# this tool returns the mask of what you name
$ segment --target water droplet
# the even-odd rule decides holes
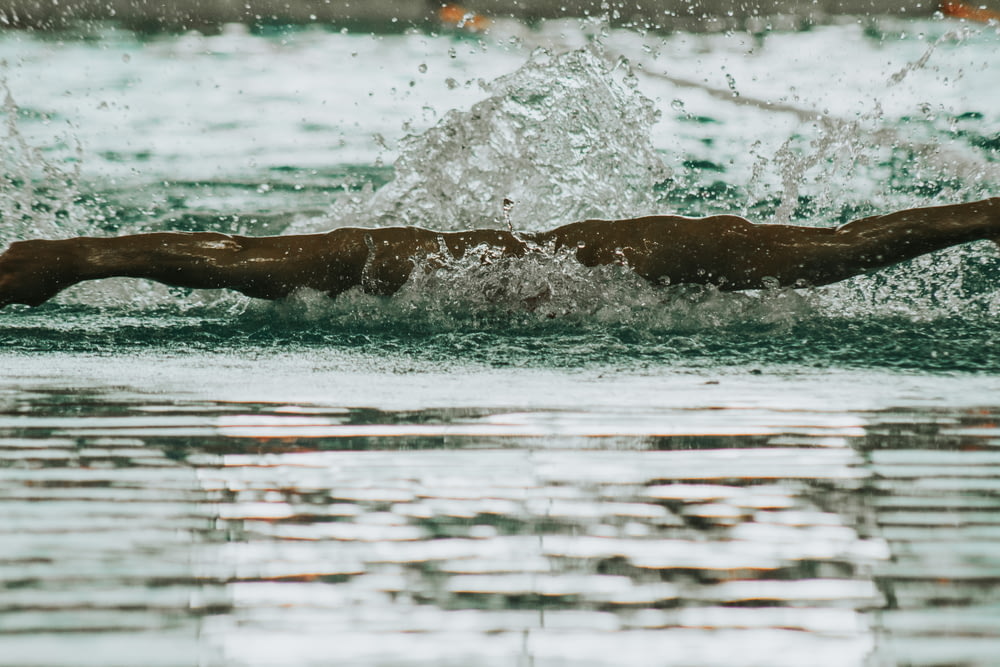
[[[739,97],[739,92],[737,91],[735,78],[729,73],[727,71],[725,75],[727,82],[728,86],[732,93],[733,97]]]

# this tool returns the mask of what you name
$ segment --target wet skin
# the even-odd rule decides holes
[[[708,283],[725,290],[757,289],[776,285],[793,287],[828,284],[950,246],[980,239],[1000,240],[1000,197],[976,202],[908,210],[857,220],[835,228],[752,224],[741,217],[724,215],[698,219],[670,216],[656,216],[614,221],[592,220],[568,224],[549,231],[517,234],[492,228],[444,233],[415,227],[341,228],[321,234],[257,237],[234,236],[212,232],[166,232],[107,238],[82,237],[59,240],[30,240],[13,243],[0,258],[0,307],[14,303],[38,305],[77,282],[112,277],[138,277],[187,288],[229,288],[257,298],[278,299],[300,288],[311,288],[334,296],[356,286],[372,294],[391,295],[403,286],[419,261],[435,265],[471,253],[516,257],[538,252],[570,252],[585,266],[623,264],[653,284]]]

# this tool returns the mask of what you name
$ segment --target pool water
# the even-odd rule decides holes
[[[620,269],[585,269],[559,256],[491,266],[422,267],[396,298],[301,293],[278,303],[119,279],[77,286],[37,309],[9,307],[0,319],[0,665],[990,665],[1000,653],[1000,340],[1000,256],[990,243],[975,243],[822,289],[728,294],[680,285],[655,291]],[[738,212],[758,221],[829,225],[876,212],[997,195],[1000,118],[997,29],[948,20],[861,19],[794,32],[659,35],[608,29],[599,22],[496,23],[486,35],[345,33],[335,30],[228,27],[218,35],[142,35],[100,24],[58,34],[0,32],[6,137],[0,192],[0,240],[172,229],[283,233],[357,224],[411,223],[445,229],[504,225],[500,202],[510,196],[515,228],[537,229],[588,216]],[[551,297],[530,309],[524,300],[544,291]]]

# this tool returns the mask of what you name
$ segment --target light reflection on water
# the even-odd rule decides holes
[[[687,408],[621,412],[444,408],[395,411],[314,404],[223,402],[116,396],[84,398],[40,385],[5,388],[0,415],[0,552],[2,665],[131,665],[424,664],[428,665],[593,664],[988,664],[1000,646],[996,609],[999,559],[996,554],[1000,453],[996,409],[843,411]]]

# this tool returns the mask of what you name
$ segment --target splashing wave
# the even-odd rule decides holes
[[[671,175],[650,141],[650,130],[658,115],[653,102],[638,93],[635,79],[626,69],[614,70],[598,52],[589,48],[553,56],[539,49],[522,68],[485,86],[490,96],[467,111],[452,110],[435,126],[420,135],[407,137],[395,166],[395,179],[373,193],[368,193],[335,207],[331,215],[334,225],[414,225],[448,229],[495,226],[506,197],[516,202],[509,216],[518,229],[537,229],[588,218],[636,216],[656,211],[655,187]],[[329,228],[331,220],[321,222]]]

